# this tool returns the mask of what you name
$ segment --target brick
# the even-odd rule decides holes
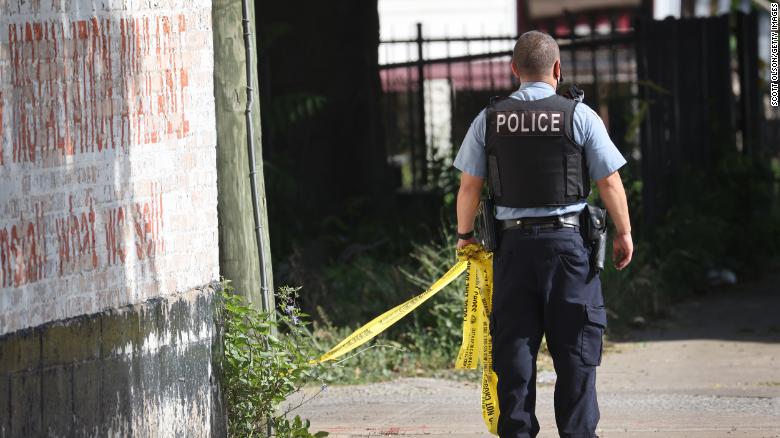
[[[139,367],[134,371],[136,376],[134,381],[135,389],[141,397],[146,400],[153,400],[161,398],[165,386],[161,384],[161,379],[162,369],[159,353],[159,349],[152,354],[142,356],[136,356],[134,359]]]
[[[163,341],[163,337],[165,318],[163,314],[163,304],[165,300],[159,299],[155,299],[149,301],[138,309],[139,315],[139,337],[140,339],[135,351],[141,353],[155,350],[155,345],[146,345],[146,342],[154,342],[159,346]]]
[[[100,352],[102,358],[110,357],[120,355],[127,355],[132,354],[136,347],[142,343],[142,335],[140,331],[140,324],[139,313],[135,311],[132,307],[129,311],[125,310],[110,310],[101,314],[102,324],[101,343]]]
[[[200,330],[204,326],[208,329],[207,333],[203,333],[199,340],[213,339],[214,333],[214,327],[217,315],[216,293],[212,287],[206,287],[203,294],[198,295],[194,320],[194,324]]]
[[[96,316],[84,316],[48,326],[42,335],[42,354],[41,361],[44,366],[64,365],[98,358],[100,353],[100,318]]]
[[[73,396],[73,428],[74,436],[99,436],[98,432],[100,428],[103,407],[101,397],[102,364],[96,361],[73,365],[73,385],[74,389]]]
[[[10,374],[4,373],[0,373],[0,438],[5,438],[11,436],[10,424],[11,406],[10,381]]]
[[[167,302],[165,308],[164,313],[166,316],[164,324],[164,329],[171,334],[171,345],[187,344],[189,340],[193,327],[192,313],[194,313],[189,300],[183,299],[178,299]]]
[[[190,344],[183,354],[184,358],[180,361],[183,365],[183,376],[180,376],[179,381],[184,383],[183,388],[183,393],[190,403],[197,403],[201,401],[201,392],[204,388],[194,383],[199,382],[206,382],[211,380],[211,346],[209,341],[200,341],[196,343]]]
[[[42,421],[45,432],[47,436],[69,436],[72,432],[73,415],[72,408],[73,405],[72,394],[74,390],[72,383],[72,367],[55,367],[43,371],[41,374],[42,382]]]
[[[134,358],[126,357],[109,358],[102,361],[100,395],[98,399],[102,409],[102,418],[98,435],[103,436],[113,434],[123,436],[132,436],[131,421],[134,414],[133,383],[133,377],[131,373],[131,366]],[[143,411],[136,413],[143,416]]]
[[[40,330],[27,329],[0,337],[0,370],[9,373],[25,370],[29,370],[38,366],[40,362],[41,344]]]
[[[13,374],[10,380],[11,388],[10,392],[12,401],[11,406],[10,418],[11,428],[11,436],[16,437],[29,437],[42,435],[43,430],[42,426],[41,407],[41,385],[40,374],[37,370]]]

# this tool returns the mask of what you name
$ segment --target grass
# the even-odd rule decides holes
[[[668,210],[652,231],[643,230],[641,212],[642,182],[628,178],[625,182],[631,202],[636,234],[634,260],[624,271],[615,271],[610,259],[601,277],[609,321],[608,336],[615,338],[630,329],[637,318],[649,322],[668,315],[673,303],[706,293],[711,288],[705,274],[711,269],[728,269],[737,273],[738,278],[747,278],[766,269],[767,256],[780,251],[780,221],[778,217],[776,185],[771,178],[762,178],[750,164],[735,159],[710,173],[688,175]],[[316,289],[317,303],[326,303],[321,307],[304,309],[316,316],[311,335],[321,353],[376,315],[424,290],[456,261],[452,218],[442,222],[440,234],[433,239],[411,245],[411,251],[406,257],[386,246],[363,251],[345,261],[340,257],[330,260],[318,271],[303,265],[295,269],[309,274]],[[368,382],[407,376],[469,376],[452,368],[460,342],[464,279],[460,278],[371,343],[369,348],[328,371],[327,379],[332,382],[347,383]],[[542,369],[552,369],[544,352],[540,361]],[[310,294],[305,285],[302,296]],[[752,214],[757,208],[763,214]]]

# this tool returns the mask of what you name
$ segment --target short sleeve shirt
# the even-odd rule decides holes
[[[575,107],[573,119],[574,129],[574,141],[583,147],[591,180],[596,181],[612,174],[627,162],[611,140],[603,122],[596,112],[582,102]],[[487,170],[485,147],[485,109],[477,115],[472,123],[455,158],[453,166],[469,175],[486,178]],[[496,206],[496,219],[511,219],[523,217],[540,217],[567,214],[581,211],[586,206],[586,202],[580,202],[571,205],[556,207],[513,208]],[[551,85],[543,82],[527,82],[509,97],[520,100],[536,100],[552,96],[555,92]]]

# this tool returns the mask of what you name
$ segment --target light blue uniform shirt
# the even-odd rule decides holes
[[[611,140],[602,119],[587,105],[580,103],[575,107],[573,119],[574,130],[573,134],[575,142],[583,147],[591,180],[596,181],[610,175],[626,163],[625,159]],[[458,169],[470,175],[485,178],[487,177],[487,162],[484,143],[486,126],[485,110],[482,110],[471,124],[453,164]],[[523,217],[543,217],[578,212],[585,208],[586,201],[560,207],[514,208],[496,206],[496,219],[511,219]],[[520,100],[538,100],[555,94],[553,87],[545,82],[526,82],[509,97]]]

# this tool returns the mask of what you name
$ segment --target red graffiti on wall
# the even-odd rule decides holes
[[[69,195],[69,213],[66,217],[55,219],[58,246],[59,262],[59,276],[63,276],[66,272],[76,272],[85,259],[94,269],[99,264],[95,245],[96,240],[95,231],[95,223],[96,217],[91,196],[87,196],[85,203],[88,207],[88,211],[83,211],[80,215],[73,212],[73,197]]]
[[[150,258],[165,251],[165,244],[162,233],[163,229],[163,204],[162,197],[159,190],[153,190],[152,199],[148,202],[134,204],[134,224],[136,236],[136,253],[139,260]]]
[[[37,281],[45,277],[45,268],[47,259],[46,244],[46,227],[43,217],[43,207],[39,204],[35,204],[35,221],[26,221],[22,214],[19,224],[15,224],[7,228],[0,228],[0,266],[2,273],[2,287],[16,287]]]
[[[177,15],[179,26],[171,26],[171,16],[120,18],[92,18],[88,20],[14,23],[8,25],[11,82],[14,90],[11,100],[11,112],[15,129],[12,134],[12,161],[16,163],[41,161],[43,154],[57,152],[62,155],[97,152],[142,144],[152,144],[171,138],[181,138],[190,131],[185,112],[188,69],[183,60],[182,44],[186,39],[186,19],[184,15]]]
[[[3,136],[3,111],[4,105],[3,98],[3,94],[4,93],[0,92],[0,166],[4,165],[3,148],[4,139]]]
[[[114,265],[118,263],[125,264],[125,251],[124,246],[121,241],[121,231],[125,224],[125,208],[119,207],[112,209],[108,209],[104,217],[105,234],[107,254],[107,265]]]

